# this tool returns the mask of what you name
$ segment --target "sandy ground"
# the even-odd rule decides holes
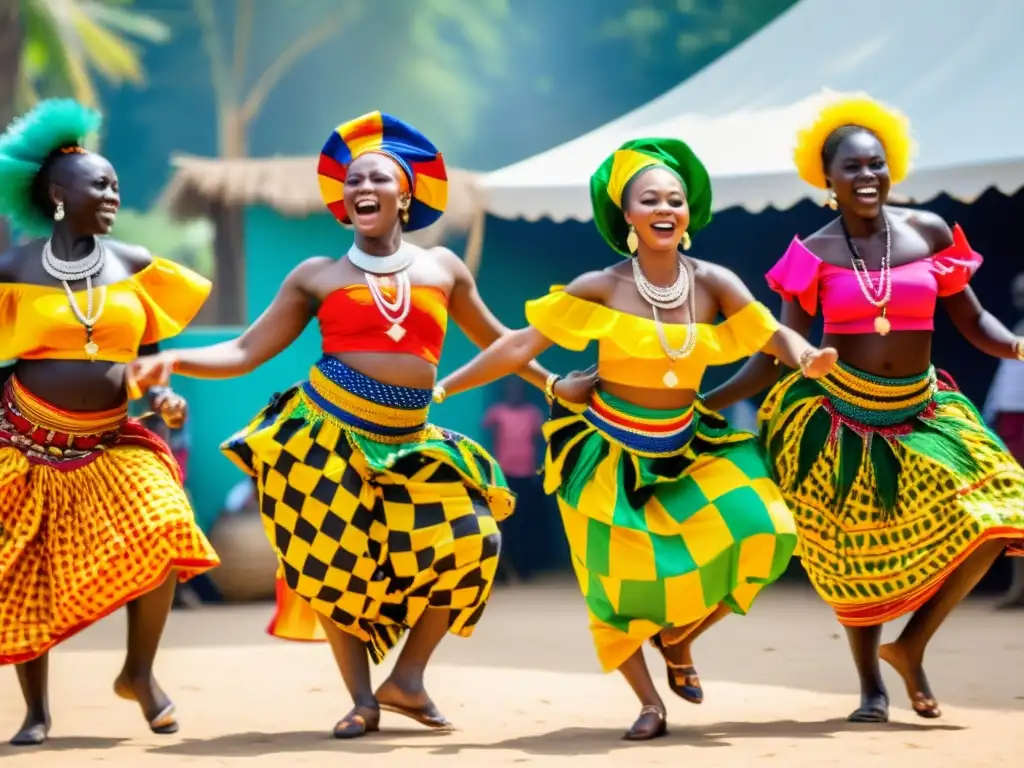
[[[10,767],[223,765],[398,766],[587,765],[666,765],[737,766],[770,759],[780,766],[862,766],[866,757],[873,766],[992,766],[1018,763],[1024,722],[1024,613],[993,612],[991,600],[976,600],[962,606],[935,640],[927,669],[946,712],[940,721],[923,721],[909,712],[899,680],[889,677],[896,707],[890,725],[849,726],[842,720],[855,703],[854,677],[845,642],[827,609],[807,590],[780,585],[767,591],[748,618],[732,617],[707,635],[695,649],[706,693],[706,703],[696,707],[666,694],[670,736],[640,746],[619,740],[639,709],[621,678],[598,672],[581,600],[572,583],[550,583],[499,589],[473,639],[447,638],[438,652],[428,681],[435,700],[461,730],[451,735],[432,735],[393,716],[382,721],[384,732],[354,742],[331,740],[328,729],[348,709],[344,691],[325,645],[284,643],[262,634],[271,607],[256,605],[174,612],[157,671],[178,705],[182,732],[169,738],[150,735],[134,705],[115,699],[109,688],[121,661],[124,632],[123,612],[77,637],[54,653],[51,677],[54,725],[52,742],[40,750],[0,746],[0,763]],[[23,713],[13,669],[0,674],[0,730],[13,733]]]

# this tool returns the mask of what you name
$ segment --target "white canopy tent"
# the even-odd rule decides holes
[[[751,38],[685,82],[651,102],[579,138],[484,176],[481,182],[487,212],[504,219],[590,220],[589,176],[612,150],[628,139],[651,135],[684,138],[707,165],[714,184],[715,210],[739,205],[754,213],[771,206],[782,210],[808,197],[825,197],[798,179],[790,156],[797,128],[809,118],[827,90],[863,91],[904,111],[910,117],[920,149],[911,174],[893,193],[923,202],[943,193],[970,202],[991,186],[1011,195],[1024,185],[1024,101],[1018,97],[1024,74],[1024,3],[1020,0],[979,0],[970,4],[946,0],[862,0],[853,4],[839,0],[802,0]]]

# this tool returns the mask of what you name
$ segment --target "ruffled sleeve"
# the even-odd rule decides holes
[[[147,323],[140,344],[151,344],[176,336],[193,320],[209,295],[212,285],[210,281],[193,271],[181,265],[156,256],[151,264],[134,276],[133,280],[136,291],[146,311]]]
[[[977,270],[983,264],[983,257],[972,250],[961,227],[956,224],[952,230],[953,244],[932,257],[933,272],[937,279],[939,297],[952,296],[964,290]]]
[[[724,365],[750,356],[761,350],[781,326],[767,307],[759,301],[753,301],[713,328],[716,345],[710,345],[708,363],[712,365]]]
[[[787,301],[796,301],[810,315],[815,315],[817,311],[819,283],[819,271],[822,263],[820,259],[804,246],[798,238],[794,238],[786,252],[766,275],[769,287]]]
[[[615,328],[623,314],[600,305],[565,293],[560,286],[554,286],[546,296],[526,303],[525,310],[527,323],[560,347],[575,351],[583,351],[592,340],[614,336]]]

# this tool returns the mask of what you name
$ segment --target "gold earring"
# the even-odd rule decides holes
[[[832,190],[826,204],[831,210],[836,211],[839,207],[835,192]]]
[[[54,221],[58,222],[62,221],[65,217],[65,213],[64,206],[63,202],[58,202],[56,206],[55,211],[53,217]]]
[[[408,225],[410,216],[408,207],[403,207],[400,211],[399,216],[400,220],[403,225]]]
[[[684,231],[681,242],[682,244],[683,250],[688,250],[691,246],[691,239],[687,231]]]
[[[627,247],[630,253],[634,253],[638,250],[639,240],[634,227],[630,225],[628,234],[626,240]]]

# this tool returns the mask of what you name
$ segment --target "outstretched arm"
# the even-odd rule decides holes
[[[454,274],[455,280],[449,302],[450,315],[473,343],[481,349],[487,349],[512,332],[503,325],[482,300],[473,276],[463,261],[446,249],[441,251],[441,259]],[[533,359],[539,352],[522,359],[520,364],[486,380],[462,388],[472,388],[516,372],[526,381],[539,389],[543,390],[550,373]]]
[[[792,369],[801,368],[801,358],[805,358],[805,364],[815,364],[814,356],[826,353],[821,363],[835,362],[835,350],[820,350],[809,343],[806,339],[814,319],[795,301],[788,301],[783,304],[781,320],[782,327],[771,337],[761,351],[750,357],[738,372],[723,384],[707,393],[703,399],[707,408],[718,411],[755,396],[778,380],[780,373],[778,362]],[[731,278],[720,280],[719,298],[723,313],[727,316],[741,309],[755,299],[737,276],[730,274]]]
[[[553,343],[532,327],[528,327],[515,331],[507,331],[495,342],[481,351],[475,358],[443,379],[439,384],[446,397],[471,389],[485,385],[503,377],[523,369],[527,363],[551,347]],[[547,373],[539,388],[544,389]]]
[[[446,396],[484,385],[522,369],[527,363],[551,347],[554,343],[533,327],[528,327],[512,332],[507,332],[469,362],[439,382]],[[568,294],[597,303],[603,303],[608,290],[610,279],[606,273],[596,272],[580,276],[564,289]],[[577,376],[570,376],[557,382],[553,393],[561,399],[571,402],[580,402],[583,397],[596,382],[596,369],[591,369]]]
[[[196,378],[219,379],[238,377],[250,372],[288,347],[302,332],[312,316],[311,297],[305,289],[317,272],[331,261],[325,256],[304,261],[288,275],[271,304],[238,338],[205,347],[168,350],[151,357],[140,358],[129,366],[129,375],[143,391],[155,384],[165,384],[171,372]]]

